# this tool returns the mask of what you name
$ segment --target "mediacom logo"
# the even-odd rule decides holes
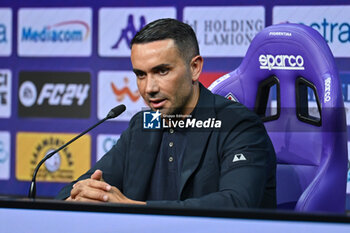
[[[86,118],[90,117],[91,88],[89,72],[47,72],[21,71],[19,77],[19,94],[18,113],[20,117],[51,117],[55,118],[59,117],[66,118]]]
[[[79,177],[84,172],[90,168],[91,152],[91,139],[89,135],[84,135],[78,140],[64,149],[57,153],[51,158],[45,162],[44,166],[39,169],[37,176],[37,181],[60,182],[69,182]],[[61,146],[77,135],[76,134],[46,133],[19,132],[17,135],[16,150],[16,177],[18,180],[27,181],[31,180],[35,168],[39,162],[41,160],[49,153]]]
[[[40,30],[36,30],[31,27],[27,27],[22,28],[22,41],[46,42],[59,43],[69,42],[73,41],[77,42],[82,41],[87,39],[90,33],[90,29],[88,24],[83,21],[75,20],[77,21],[67,21],[58,23],[51,26],[46,26]],[[75,25],[81,25],[85,30],[69,29],[69,27]],[[68,27],[65,29],[64,27]]]
[[[350,23],[350,14],[349,16],[350,6],[277,6],[273,8],[273,24],[277,24],[282,22],[299,23],[309,26],[318,31],[324,38],[330,47],[334,56],[337,57],[350,57]]]
[[[20,56],[90,56],[92,39],[91,33],[92,27],[92,10],[89,8],[50,8],[48,9],[24,8],[19,9],[18,42],[18,52]]]

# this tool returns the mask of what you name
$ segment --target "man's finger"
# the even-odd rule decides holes
[[[77,185],[71,190],[71,198],[73,199],[82,198],[86,198],[94,200],[103,201],[108,201],[109,198],[106,195],[107,192],[104,190],[99,188],[95,188],[91,186],[85,185],[90,182],[84,182],[83,184]],[[95,183],[97,182],[93,182],[91,183]]]
[[[102,181],[91,179],[88,179],[80,181],[73,186],[73,189],[77,188],[80,189],[84,189],[85,186],[97,189],[101,189],[105,191],[109,191],[111,188],[112,187],[108,184]]]
[[[86,179],[88,180],[83,180],[76,183],[71,191],[71,196],[73,199],[77,197],[76,196],[80,195],[81,192],[96,191],[98,191],[107,192],[111,190],[111,186],[108,184],[104,182],[90,179]]]
[[[109,198],[108,197],[106,194],[106,192],[100,190],[94,189],[86,189],[81,191],[75,196],[74,200],[75,199],[81,198],[85,198],[98,201],[104,202],[108,201]]]
[[[91,199],[83,197],[78,197],[72,201],[86,202],[101,203],[102,201]]]
[[[91,179],[89,179],[88,181],[87,179],[88,186],[89,186],[96,189],[101,189],[105,191],[109,191],[111,188],[111,186],[105,182],[103,181],[99,181]]]
[[[97,170],[91,175],[91,179],[98,180],[103,180],[102,175],[102,171],[101,170]]]

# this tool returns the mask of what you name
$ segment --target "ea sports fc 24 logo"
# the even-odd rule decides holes
[[[45,83],[39,94],[33,82],[29,81],[25,81],[21,86],[19,91],[21,103],[26,107],[30,107],[35,104],[39,105],[43,105],[45,101],[52,106],[62,105],[63,106],[69,106],[73,104],[73,100],[77,100],[77,105],[82,105],[88,96],[90,85],[88,84],[81,84],[49,83]]]
[[[60,117],[83,118],[88,118],[90,115],[90,102],[91,97],[90,90],[90,72],[51,72],[21,71],[19,77],[19,96],[18,113],[20,117],[52,117],[56,118]]]
[[[259,56],[260,69],[277,70],[304,70],[304,60],[302,56],[300,55],[295,55],[297,56],[291,55],[277,55],[267,54],[265,55],[263,54]]]

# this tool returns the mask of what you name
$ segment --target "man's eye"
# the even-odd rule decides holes
[[[139,79],[143,79],[147,76],[144,74],[136,74],[136,77]]]
[[[161,75],[165,75],[168,74],[169,70],[167,69],[161,69],[163,70],[159,70],[159,74]]]

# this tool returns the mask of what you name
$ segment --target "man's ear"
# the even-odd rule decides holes
[[[203,58],[199,55],[198,55],[193,58],[192,59],[190,65],[192,76],[192,80],[193,82],[198,80],[200,75],[202,71],[203,63]]]

